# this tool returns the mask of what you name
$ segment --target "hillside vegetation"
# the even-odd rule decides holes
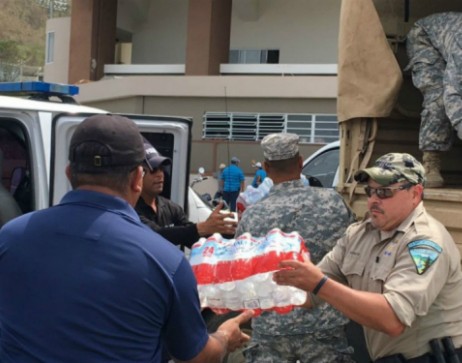
[[[46,21],[50,11],[54,10],[53,15],[55,16],[66,15],[69,11],[69,6],[55,9],[53,0],[0,0],[0,81],[8,81],[17,80],[19,67],[24,65],[28,66],[39,67],[43,66],[45,57]],[[69,2],[55,1],[61,5]]]

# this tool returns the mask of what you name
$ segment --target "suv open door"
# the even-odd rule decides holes
[[[188,201],[187,197],[189,177],[189,159],[191,139],[191,130],[192,120],[188,118],[161,116],[133,115],[121,115],[128,117],[136,123],[144,137],[153,144],[156,149],[163,155],[172,159],[172,164],[166,171],[166,178],[163,195],[182,206],[187,212]],[[59,114],[53,119],[52,128],[51,148],[50,205],[56,205],[71,188],[70,184],[65,175],[65,169],[68,163],[68,152],[71,138],[78,124],[90,114]]]

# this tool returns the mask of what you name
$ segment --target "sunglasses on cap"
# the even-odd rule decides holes
[[[379,199],[385,199],[390,198],[394,196],[394,192],[400,190],[407,190],[411,188],[411,187],[415,185],[411,183],[407,183],[400,186],[394,187],[387,187],[375,188],[368,186],[364,187],[365,192],[368,197],[372,197],[373,194],[376,194]]]

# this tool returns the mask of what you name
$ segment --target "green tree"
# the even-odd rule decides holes
[[[48,11],[48,15],[50,18],[55,17],[69,16],[70,14],[71,7],[70,0],[36,0],[39,5],[47,9]]]
[[[26,0],[0,0],[0,34],[0,81],[7,81],[17,80],[23,66],[43,67],[44,61],[45,37],[45,29],[47,17],[47,10],[36,1]]]
[[[7,40],[5,41],[0,41],[0,81],[12,81],[16,80],[19,75],[19,70],[20,68],[16,65],[20,64],[21,58],[18,45],[15,41]]]

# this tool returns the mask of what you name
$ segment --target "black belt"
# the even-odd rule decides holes
[[[405,359],[401,354],[397,354],[385,357],[379,359],[374,361],[374,363],[435,363],[436,361],[432,353],[427,353],[415,358]],[[462,347],[454,350],[462,363]],[[447,357],[446,360],[447,362],[451,362]]]

